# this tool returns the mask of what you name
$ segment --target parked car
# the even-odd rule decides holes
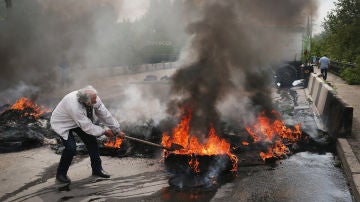
[[[156,81],[157,80],[157,76],[155,75],[147,75],[144,79],[144,81]]]
[[[170,80],[170,77],[167,75],[165,75],[161,77],[160,80]]]

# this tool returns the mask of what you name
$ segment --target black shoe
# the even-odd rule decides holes
[[[56,175],[56,180],[62,183],[71,183],[71,182],[70,178],[66,175],[58,174],[60,175]]]
[[[106,171],[102,170],[99,171],[91,173],[93,174],[91,175],[103,178],[110,178],[110,177],[109,173],[108,175]]]

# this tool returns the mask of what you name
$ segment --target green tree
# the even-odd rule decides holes
[[[335,4],[336,8],[330,12],[325,20],[324,25],[325,34],[323,40],[327,44],[324,48],[328,53],[330,57],[342,61],[350,62],[359,64],[360,60],[360,0],[340,0]]]
[[[360,84],[360,13],[360,0],[339,0],[335,5],[335,9],[330,12],[325,19],[324,24],[323,22],[324,31],[313,39],[311,47],[312,47],[311,54],[319,56],[325,54],[326,54],[330,57],[332,61],[355,63],[357,67],[344,69],[341,73],[341,77],[350,84]]]

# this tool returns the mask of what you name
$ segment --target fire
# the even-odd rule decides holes
[[[242,140],[242,145],[246,146],[250,144],[249,142],[243,141]]]
[[[191,168],[197,173],[201,172],[200,171],[199,167],[198,169],[199,163],[199,162],[196,158],[192,157],[190,161],[188,162]]]
[[[114,138],[116,139],[110,138],[108,138],[106,142],[104,144],[105,147],[114,148],[120,148],[121,145],[123,141],[123,139],[119,137]]]
[[[231,160],[233,164],[233,171],[237,170],[237,157],[230,152],[230,144],[226,142],[226,140],[219,138],[216,134],[215,128],[211,126],[208,134],[208,138],[205,144],[200,143],[198,139],[190,134],[190,128],[189,124],[191,119],[191,110],[183,116],[181,122],[174,128],[172,132],[172,137],[166,133],[163,134],[162,140],[161,144],[166,147],[171,147],[172,143],[178,144],[184,147],[185,149],[172,151],[164,154],[166,155],[171,153],[185,155],[219,155],[224,154],[228,155]],[[196,171],[194,165],[199,166],[192,159],[188,164]]]
[[[278,158],[282,158],[283,155],[290,153],[289,148],[283,143],[293,143],[299,141],[302,136],[299,124],[295,125],[293,130],[287,127],[283,121],[277,119],[273,121],[266,117],[264,111],[258,118],[258,123],[251,127],[246,127],[247,132],[253,137],[254,142],[258,142],[262,141],[271,145],[267,152],[261,152],[260,157],[264,160],[274,157]],[[280,115],[275,111],[271,112],[277,117]]]
[[[15,102],[9,109],[12,110],[25,111],[24,114],[24,116],[32,116],[37,119],[38,118],[43,114],[47,112],[50,112],[50,110],[44,107],[40,106],[39,106],[31,101],[30,99],[23,97]]]

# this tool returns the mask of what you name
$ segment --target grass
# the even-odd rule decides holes
[[[360,85],[360,68],[356,67],[357,68],[349,68],[343,69],[345,70],[341,72],[341,76],[348,84],[353,85]]]

